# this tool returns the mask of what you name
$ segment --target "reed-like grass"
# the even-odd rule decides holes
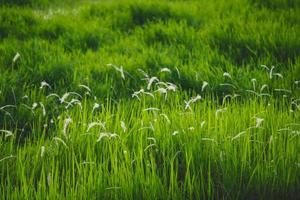
[[[267,1],[252,0],[184,1],[105,1],[77,2],[71,5],[68,1],[12,1],[0,0],[0,199],[297,199],[300,195],[300,114],[299,21],[299,2],[289,0]]]
[[[145,97],[140,100],[121,100],[117,104],[110,100],[102,102],[100,109],[92,113],[93,104],[87,100],[83,100],[83,108],[75,107],[53,119],[53,124],[44,125],[39,121],[48,120],[39,115],[40,120],[35,122],[28,137],[23,143],[19,143],[16,131],[1,138],[1,195],[3,199],[9,198],[90,199],[134,199],[138,198],[149,199],[207,199],[220,198],[233,199],[256,198],[296,198],[299,193],[299,136],[300,130],[299,115],[279,105],[272,99],[266,103],[260,99],[241,102],[232,101],[221,106],[216,104],[212,99],[208,98],[193,103],[190,109],[184,109],[183,96],[187,95],[179,92],[179,95],[171,95],[169,99]],[[153,109],[146,109],[149,105]]]

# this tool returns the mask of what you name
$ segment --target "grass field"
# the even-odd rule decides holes
[[[154,0],[148,1],[110,0],[96,1],[0,0],[0,199],[300,199],[300,13],[300,0],[220,0],[214,1]]]

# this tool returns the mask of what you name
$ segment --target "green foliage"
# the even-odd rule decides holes
[[[5,9],[1,9],[0,22],[0,38],[13,37],[15,37],[21,40],[22,40],[28,37],[29,35],[34,36],[34,29],[35,27],[38,23],[38,19],[34,16],[32,11],[28,9],[14,8],[15,9],[9,8]]]
[[[300,1],[298,0],[251,0],[250,2],[259,7],[264,7],[270,9],[289,9],[297,7],[298,9],[300,6]]]
[[[0,0],[0,4],[2,5],[13,6],[18,6],[22,7],[22,6],[38,8],[46,8],[53,5],[66,5],[69,3],[75,3],[79,1],[77,0],[66,0],[62,1],[56,0]]]
[[[299,142],[300,80],[300,42],[299,35],[300,19],[299,0],[229,0],[207,1],[161,0],[141,1],[137,0],[97,1],[0,0],[0,199],[189,199],[294,199],[299,196],[300,178]]]

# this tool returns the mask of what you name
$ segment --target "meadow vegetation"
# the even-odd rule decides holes
[[[300,194],[300,38],[300,2],[296,0],[228,0],[206,1],[162,0],[140,1],[136,0],[96,1],[0,0],[0,199],[237,199],[298,199]]]

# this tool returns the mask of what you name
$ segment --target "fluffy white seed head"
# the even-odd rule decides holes
[[[224,72],[223,75],[225,77],[232,79],[231,75],[227,72]]]
[[[0,134],[1,132],[4,133],[5,133],[5,138],[12,136],[13,136],[13,132],[8,130],[0,130]]]
[[[261,126],[264,120],[263,118],[255,117],[256,121],[256,123],[255,127],[257,128]]]
[[[127,128],[125,122],[124,121],[120,121],[121,129],[122,127],[123,132],[126,132]]]
[[[20,54],[17,52],[13,59],[13,63],[14,63],[20,58]]]
[[[92,122],[88,124],[88,127],[86,132],[89,132],[91,128],[92,129],[94,127],[99,126],[103,128],[104,130],[105,128],[105,123],[103,122]]]
[[[42,81],[41,84],[40,89],[44,89],[42,88],[47,87],[50,89],[51,89],[51,87],[46,81]]]
[[[116,133],[106,132],[101,132],[99,135],[99,136],[96,142],[100,142],[103,138],[107,138],[111,139],[114,138],[119,137]]]
[[[123,71],[123,66],[117,67],[116,65],[112,64],[107,64],[107,66],[111,66],[112,67],[121,74],[121,78],[125,80],[124,69]]]
[[[247,132],[245,131],[243,131],[239,133],[238,134],[231,138],[231,140],[235,140],[239,138]]]
[[[168,68],[161,68],[160,72],[166,72],[171,73],[171,70]]]
[[[207,81],[203,81],[201,91],[203,92],[206,87],[208,86],[208,82]]]
[[[174,131],[172,134],[172,136],[176,136],[175,135],[179,134],[179,131]]]
[[[219,113],[223,113],[227,111],[227,108],[220,108],[222,109],[217,109],[215,113],[216,117],[218,117]]]
[[[78,86],[81,87],[85,89],[90,93],[91,93],[91,90],[87,85],[81,84]]]
[[[43,157],[45,152],[45,146],[43,146],[42,145],[41,150],[40,156]]]
[[[151,77],[148,82],[147,89],[148,90],[150,90],[153,83],[153,82],[157,81],[158,83],[159,79],[156,77]]]
[[[203,121],[200,123],[200,127],[203,128],[206,122],[207,121]]]
[[[41,107],[43,112],[43,116],[46,116],[46,110],[44,104],[41,102],[39,102],[39,103]]]
[[[32,108],[31,109],[33,110],[37,108],[38,105],[35,101],[32,105]]]
[[[67,136],[67,130],[69,126],[72,121],[73,120],[69,117],[64,120],[63,133],[66,138]]]
[[[98,103],[94,103],[92,110],[92,114],[96,109],[100,108],[100,105]]]

